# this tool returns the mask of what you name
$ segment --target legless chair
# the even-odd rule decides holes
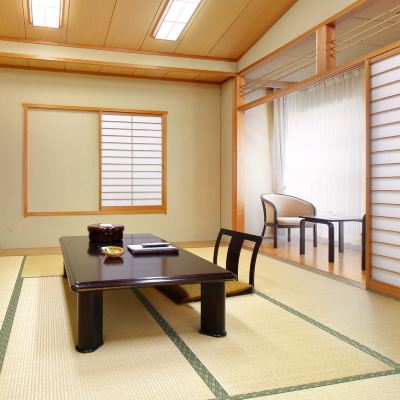
[[[228,247],[226,261],[226,268],[237,276],[238,272],[240,255],[244,241],[249,241],[254,243],[249,271],[249,283],[238,281],[229,281],[225,282],[225,290],[227,296],[232,296],[242,294],[254,293],[254,279],[256,259],[258,254],[259,248],[262,242],[263,237],[225,229],[221,229],[218,235],[215,245],[213,259],[213,263],[217,264],[219,250],[222,237],[227,236],[231,238]],[[183,284],[179,285],[157,286],[157,289],[177,303],[184,303],[201,300],[201,284]]]
[[[299,215],[312,216],[316,216],[316,209],[314,205],[302,199],[292,196],[282,194],[270,193],[265,193],[260,196],[264,215],[264,225],[261,236],[264,237],[265,233],[267,227],[273,227],[274,248],[277,248],[278,243],[277,238],[278,228],[283,228],[288,229],[288,243],[291,239],[291,228],[299,228],[301,219]],[[315,224],[309,223],[311,224],[306,224],[306,227],[313,227],[314,248],[317,244],[317,232]]]

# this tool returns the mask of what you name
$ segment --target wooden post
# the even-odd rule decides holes
[[[244,104],[244,97],[241,96],[241,87],[244,83],[244,78],[239,76],[234,78],[233,98],[232,107],[232,230],[244,231],[244,161],[244,111],[240,111],[236,108]]]
[[[325,72],[330,69],[334,68],[336,65],[336,56],[334,47],[335,39],[335,27],[331,25],[325,25],[316,30],[316,73],[317,75]]]

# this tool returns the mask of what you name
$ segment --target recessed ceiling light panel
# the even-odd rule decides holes
[[[29,5],[31,21],[34,26],[52,28],[59,28],[61,25],[61,18],[62,0],[29,0]]]
[[[178,39],[183,30],[199,5],[202,0],[170,0],[159,22],[155,31],[154,37],[158,39],[174,41]]]

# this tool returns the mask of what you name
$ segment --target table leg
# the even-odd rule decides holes
[[[63,277],[66,278],[67,276],[65,265],[64,263],[63,265]]]
[[[93,352],[103,345],[103,291],[86,291],[86,292],[77,292],[78,300],[78,316],[77,314],[78,337],[76,347],[76,351],[83,353]]]
[[[300,254],[303,255],[305,254],[305,222],[306,222],[303,218],[300,222]]]
[[[343,221],[339,221],[339,252],[344,252],[344,223]]]
[[[334,262],[334,227],[333,223],[328,222],[327,224],[328,226],[328,231],[329,249],[329,258],[328,256],[329,262]]]
[[[221,337],[226,336],[225,323],[225,282],[211,282],[209,283],[201,283],[201,326],[200,333],[215,337]]]
[[[314,223],[313,228],[313,247],[317,247],[317,224]]]

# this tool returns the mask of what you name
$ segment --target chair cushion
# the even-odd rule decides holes
[[[300,225],[301,218],[297,217],[278,217],[278,224],[281,225]]]
[[[157,289],[178,304],[183,303],[191,302],[200,300],[201,296],[201,284],[186,284],[182,285],[178,285],[158,286]],[[225,288],[226,296],[233,296],[243,294],[253,293],[254,289],[250,284],[239,281],[225,281]]]

